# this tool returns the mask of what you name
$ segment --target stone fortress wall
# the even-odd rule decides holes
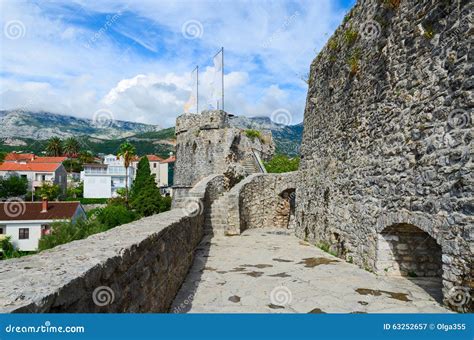
[[[138,220],[89,237],[53,248],[35,255],[3,261],[0,268],[0,313],[15,312],[66,312],[70,313],[85,312],[91,313],[96,312],[167,312],[193,261],[195,248],[203,237],[204,212],[224,190],[224,179],[222,175],[213,175],[204,179],[191,190],[186,204],[173,210]]]
[[[228,211],[226,235],[237,235],[248,229],[268,227],[286,229],[290,228],[294,225],[295,195],[295,191],[298,173],[296,172],[284,173],[254,174],[249,176],[236,185],[226,194]]]
[[[456,290],[473,290],[474,217],[472,158],[473,58],[471,47],[473,3],[468,1],[403,0],[399,1],[360,0],[311,64],[304,120],[304,134],[301,149],[300,179],[296,192],[296,235],[315,243],[326,243],[340,256],[369,270],[391,275],[426,276],[442,278],[444,297]]]
[[[174,189],[177,198],[187,193],[185,192],[203,178],[211,174],[223,174],[228,178],[230,187],[244,177],[253,172],[260,172],[257,168],[251,169],[256,166],[252,150],[264,159],[271,156],[274,151],[274,144],[270,134],[263,134],[261,139],[248,137],[244,130],[232,127],[230,123],[232,117],[225,112],[220,110],[204,111],[200,114],[184,114],[178,117],[176,123],[176,160],[174,178]]]

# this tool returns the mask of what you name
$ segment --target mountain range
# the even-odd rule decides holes
[[[159,126],[125,121],[112,120],[105,110],[94,119],[88,119],[44,112],[33,112],[17,110],[0,111],[0,151],[30,151],[39,154],[44,150],[47,139],[56,136],[61,138],[76,137],[81,144],[83,149],[98,153],[115,153],[121,143],[125,140],[129,140],[136,146],[138,154],[155,154],[165,156],[174,151],[175,144],[174,127],[163,129]],[[238,116],[231,119],[232,126],[244,129],[270,130],[273,135],[277,152],[291,156],[297,156],[302,137],[303,124],[289,125],[277,124],[268,117],[250,117]]]

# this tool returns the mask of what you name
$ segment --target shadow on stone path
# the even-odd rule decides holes
[[[420,286],[420,280],[416,280],[398,277],[381,277],[332,256],[284,231],[271,229],[249,229],[239,236],[231,237],[206,235],[196,251],[195,261],[170,310],[175,313],[348,313],[443,313],[449,311],[438,303]],[[425,280],[421,284],[435,289],[436,283]]]

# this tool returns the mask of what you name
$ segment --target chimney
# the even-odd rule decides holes
[[[43,197],[42,200],[42,208],[41,213],[44,213],[48,211],[48,201],[47,197]]]

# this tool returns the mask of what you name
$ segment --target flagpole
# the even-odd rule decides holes
[[[222,111],[224,111],[224,47],[222,47]]]
[[[199,104],[199,93],[198,89],[199,83],[198,84],[199,71],[199,67],[197,64],[196,69],[196,101],[196,114],[199,114],[199,108],[198,110]]]

